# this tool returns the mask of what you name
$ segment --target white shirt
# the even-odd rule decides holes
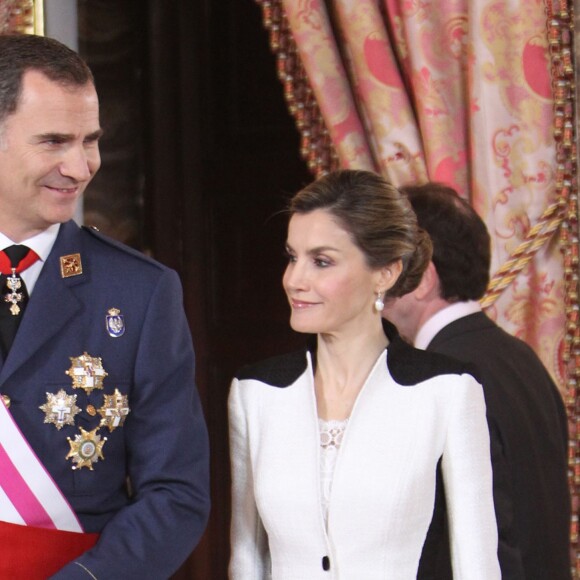
[[[33,250],[39,257],[40,259],[20,274],[26,286],[29,295],[31,295],[42,268],[56,240],[60,228],[60,224],[54,224],[42,232],[30,238],[24,240],[18,243],[26,246]],[[8,247],[17,243],[13,241],[4,234],[0,232],[0,249],[3,250]]]
[[[431,341],[439,331],[452,322],[471,314],[481,312],[481,307],[478,301],[468,301],[464,302],[457,302],[446,307],[436,313],[419,329],[414,342],[414,346],[419,349],[425,350]]]

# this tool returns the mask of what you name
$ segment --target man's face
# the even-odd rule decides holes
[[[55,223],[63,223],[73,217],[77,201],[100,166],[100,158],[98,142],[101,132],[99,121],[99,106],[96,91],[92,83],[82,87],[64,87],[51,81],[40,72],[31,70],[24,73],[22,91],[16,112],[7,117],[0,127],[0,230],[14,241],[21,241],[38,233]]]

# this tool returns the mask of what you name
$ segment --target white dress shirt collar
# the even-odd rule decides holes
[[[481,312],[481,305],[476,301],[461,302],[453,303],[434,314],[419,330],[414,342],[414,347],[425,350],[431,341],[439,331],[452,322],[471,314]]]
[[[40,233],[19,243],[27,246],[33,250],[38,255],[40,259],[20,274],[24,280],[29,295],[31,294],[44,264],[50,253],[58,235],[60,224],[54,224]],[[0,232],[0,249],[2,250],[16,243]]]

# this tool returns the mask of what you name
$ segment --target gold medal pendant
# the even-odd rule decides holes
[[[18,303],[23,301],[23,295],[21,292],[17,292],[22,286],[22,282],[19,276],[16,276],[16,270],[12,268],[12,275],[6,278],[7,287],[11,291],[4,296],[5,302],[10,303],[10,312],[14,317],[20,313],[21,309]]]
[[[45,414],[44,423],[53,423],[59,431],[65,425],[74,425],[76,415],[80,412],[80,408],[76,404],[77,395],[69,395],[62,389],[56,394],[46,392],[47,398],[47,402],[39,407]]]
[[[128,399],[127,395],[122,395],[116,388],[113,395],[103,395],[104,399],[104,404],[98,411],[102,418],[99,426],[106,426],[111,433],[115,428],[123,426],[126,418],[130,411],[128,404]]]
[[[72,467],[73,470],[80,469],[87,466],[92,472],[93,464],[104,457],[102,453],[102,449],[107,439],[106,437],[102,438],[97,433],[99,427],[89,432],[80,427],[80,434],[76,435],[74,441],[67,437],[70,445],[70,450],[65,459],[71,459],[74,464]]]
[[[71,368],[64,372],[72,378],[73,384],[73,389],[82,388],[89,396],[94,389],[103,389],[103,380],[108,374],[103,367],[101,357],[92,357],[85,351],[81,356],[75,357],[70,357],[71,363]]]

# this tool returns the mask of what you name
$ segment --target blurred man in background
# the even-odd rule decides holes
[[[567,479],[567,420],[562,398],[549,374],[533,350],[525,343],[502,330],[481,311],[478,300],[483,297],[489,281],[490,261],[490,237],[484,223],[469,204],[452,189],[436,183],[403,187],[418,217],[419,225],[431,235],[434,249],[432,261],[416,291],[386,303],[385,317],[395,323],[400,333],[418,348],[446,354],[477,366],[486,400],[494,473],[494,499],[499,531],[499,555],[503,580],[568,580],[571,576],[569,536],[570,522],[570,500]],[[418,579],[452,580],[445,508],[444,484],[439,477],[434,515],[423,552]]]

